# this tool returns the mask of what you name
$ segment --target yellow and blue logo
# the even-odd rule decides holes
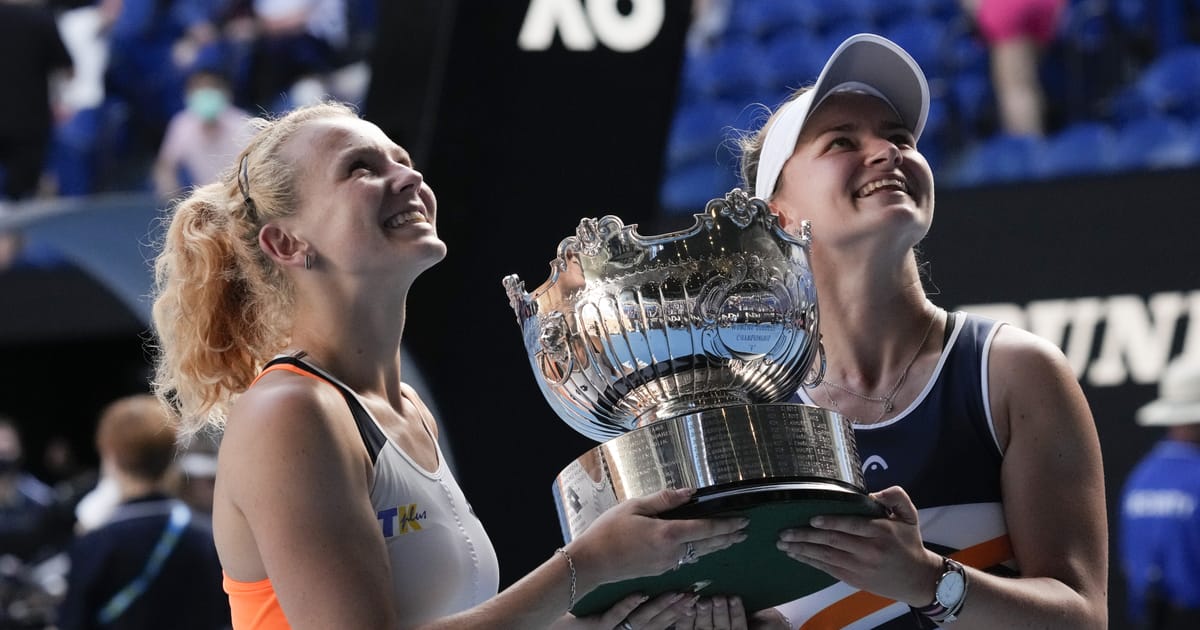
[[[377,512],[377,516],[380,521],[383,534],[387,538],[423,529],[419,522],[428,519],[427,510],[418,511],[417,503],[406,506],[398,506]]]

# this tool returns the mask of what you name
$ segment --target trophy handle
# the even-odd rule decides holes
[[[802,383],[802,387],[810,389],[820,384],[823,380],[826,369],[826,354],[822,342],[818,340],[817,353],[817,361],[808,373],[812,378],[806,378]]]

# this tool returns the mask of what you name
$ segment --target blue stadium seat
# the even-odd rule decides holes
[[[711,199],[722,196],[738,184],[732,166],[721,166],[710,160],[670,171],[665,176],[660,193],[660,201],[667,214],[689,214],[702,212],[706,203]]]
[[[867,25],[867,31],[871,30],[870,24],[874,24],[874,15],[876,2],[872,0],[804,0],[800,1],[782,0],[782,3],[810,4],[816,13],[817,27],[823,31],[828,32],[843,23],[863,23]]]
[[[1116,141],[1117,157],[1117,167],[1124,170],[1153,169],[1187,166],[1196,162],[1198,145],[1193,141],[1192,132],[1188,125],[1180,120],[1166,116],[1156,115],[1133,121],[1118,130]]]
[[[879,32],[868,19],[860,17],[849,17],[830,24],[821,36],[825,42],[826,56],[832,53],[844,40],[853,35],[866,32],[877,33]]]
[[[1200,46],[1182,46],[1159,56],[1138,80],[1136,85],[1142,97],[1157,112],[1189,118],[1200,116]]]
[[[816,32],[821,27],[822,19],[819,6],[809,2],[781,2],[777,0],[739,0],[730,10],[730,30],[740,31],[760,40],[770,38],[780,30],[802,29],[808,32]]]
[[[1104,173],[1115,169],[1117,161],[1116,137],[1112,129],[1106,125],[1095,122],[1081,122],[1068,127],[1047,140],[1041,154],[1040,176],[1055,177]]]
[[[1110,0],[1112,11],[1121,29],[1133,36],[1153,41],[1157,50],[1165,52],[1187,44],[1187,32],[1186,8],[1181,0]]]
[[[1014,136],[999,134],[983,141],[966,151],[956,168],[952,169],[948,184],[965,187],[1036,179],[1041,176],[1041,154],[1045,144],[1040,138],[1029,136]]]
[[[1123,126],[1138,120],[1156,115],[1160,115],[1155,106],[1149,102],[1146,95],[1139,84],[1135,83],[1123,88],[1112,97],[1106,107],[1107,118],[1119,126]]]
[[[716,47],[710,51],[692,55],[688,57],[685,79],[691,81],[696,93],[715,99],[725,98],[731,100],[744,102],[755,97],[758,84],[757,75],[763,54],[756,42],[744,37],[726,38]]]
[[[815,82],[827,57],[832,51],[821,39],[815,38],[800,30],[789,30],[772,39],[765,48],[763,60],[759,65],[759,76],[760,84],[769,90],[778,90],[785,87],[795,88]]]
[[[945,18],[958,11],[957,0],[952,0],[948,3],[944,0],[871,0],[871,5],[870,13],[877,23],[885,26],[892,22],[909,18],[914,16]],[[951,11],[945,11],[947,4],[949,4]]]
[[[723,129],[734,124],[738,109],[731,104],[717,101],[700,100],[683,104],[675,115],[667,142],[666,153],[667,168],[671,169],[695,162],[713,158],[724,137]]]
[[[932,17],[940,18],[950,20],[962,15],[962,9],[959,0],[915,0],[917,6],[919,11]]]
[[[884,35],[904,48],[917,62],[929,78],[943,77],[943,43],[947,25],[943,21],[918,15],[895,23],[887,27]]]
[[[993,117],[995,112],[995,98],[989,72],[963,72],[949,79],[947,97],[951,106],[964,130],[968,133],[973,133],[985,120]]]
[[[966,72],[985,74],[990,72],[989,61],[989,54],[985,44],[975,32],[969,21],[964,16],[964,20],[953,20],[947,28],[946,41],[944,45],[945,52],[942,62],[947,74],[951,75]]]
[[[944,99],[931,99],[930,107],[925,128],[919,143],[919,149],[934,166],[940,166],[941,160],[945,155],[947,147],[952,146],[955,136],[953,122]]]
[[[1097,52],[1110,44],[1115,35],[1110,15],[1113,11],[1105,0],[1072,0],[1065,8],[1061,19],[1060,38],[1079,51],[1088,53]]]

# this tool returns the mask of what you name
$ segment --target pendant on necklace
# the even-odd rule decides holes
[[[894,406],[890,399],[886,399],[882,401],[885,415],[892,412]]]

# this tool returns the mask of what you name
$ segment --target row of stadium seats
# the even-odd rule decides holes
[[[928,75],[933,102],[920,148],[939,171],[941,184],[955,186],[1134,169],[1181,167],[1200,162],[1200,135],[1194,131],[1200,121],[1200,47],[1188,40],[1187,24],[1200,24],[1200,0],[1069,0],[1059,31],[1040,68],[1047,96],[1049,133],[1045,139],[1007,137],[998,131],[987,49],[957,0],[807,0],[801,3],[772,0],[733,0],[728,23],[710,47],[690,48],[684,64],[677,114],[670,133],[660,200],[666,211],[695,212],[705,201],[735,185],[735,151],[729,146],[738,131],[760,127],[767,106],[776,107],[793,88],[813,82],[832,49],[851,33],[876,32],[896,41],[914,56]],[[988,159],[1013,164],[988,168]]]

